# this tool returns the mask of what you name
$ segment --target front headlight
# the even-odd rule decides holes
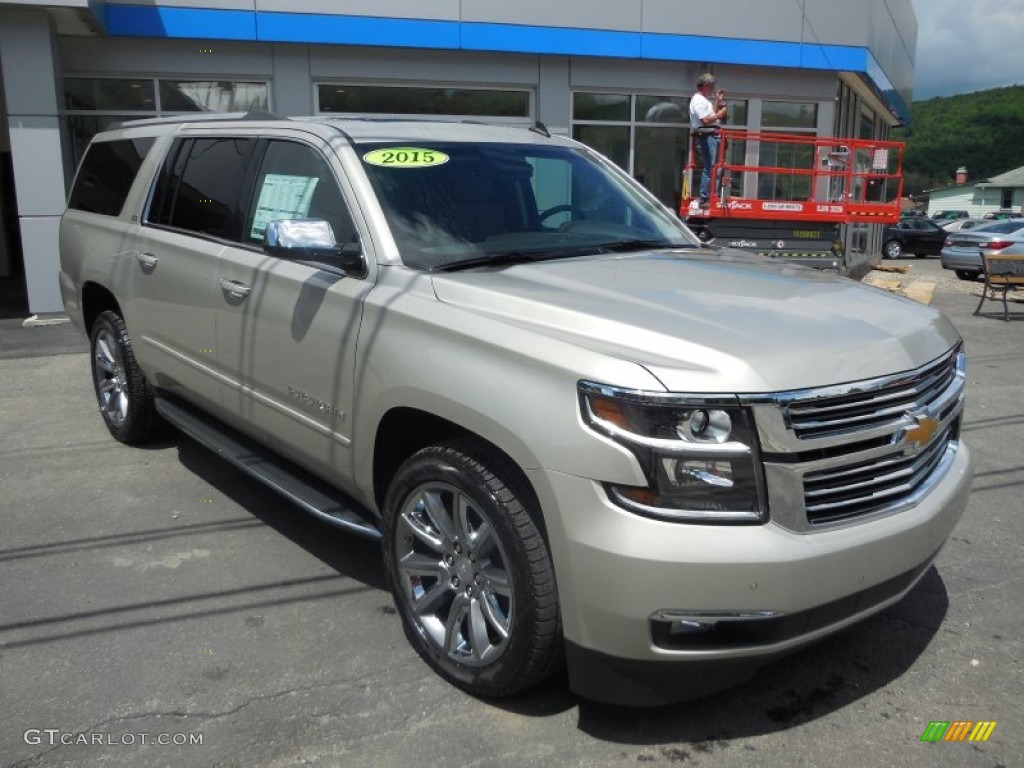
[[[618,505],[641,514],[673,520],[702,523],[761,523],[767,521],[767,506],[756,431],[751,410],[738,404],[737,398],[669,395],[622,390],[589,382],[580,382],[578,389],[583,419],[592,429],[626,446],[637,458],[647,478],[648,487],[605,484],[610,498]]]

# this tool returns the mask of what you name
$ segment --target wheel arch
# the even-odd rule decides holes
[[[475,446],[482,462],[493,456],[503,462],[505,470],[513,475],[506,480],[515,484],[517,490],[526,495],[527,508],[546,541],[548,536],[537,493],[522,466],[506,451],[489,439],[444,417],[414,407],[400,406],[388,410],[379,421],[374,443],[373,462],[373,496],[378,510],[383,511],[388,488],[399,467],[410,457],[423,448],[440,443],[463,441]]]
[[[88,282],[83,285],[82,292],[82,315],[84,327],[87,334],[89,333],[97,316],[107,310],[113,311],[123,318],[123,312],[114,294],[107,288],[95,282]]]

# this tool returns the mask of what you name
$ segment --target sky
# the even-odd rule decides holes
[[[940,96],[946,96],[1017,84],[1024,84],[1024,0],[912,0],[919,26],[913,95],[915,101]]]

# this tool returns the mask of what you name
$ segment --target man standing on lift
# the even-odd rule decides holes
[[[703,163],[699,196],[699,204],[701,208],[707,208],[709,202],[711,183],[711,169],[718,156],[721,125],[727,114],[727,105],[724,91],[720,89],[715,92],[716,78],[711,73],[705,73],[698,78],[697,91],[691,99],[689,109],[691,130],[697,137]]]

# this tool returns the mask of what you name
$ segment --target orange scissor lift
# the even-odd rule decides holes
[[[718,157],[712,170],[713,183],[707,205],[701,207],[697,195],[702,169],[696,137],[692,138],[688,164],[684,170],[680,215],[702,240],[820,267],[842,267],[847,225],[860,223],[883,224],[898,222],[903,188],[902,168],[904,144],[899,142],[725,129],[721,130]]]

